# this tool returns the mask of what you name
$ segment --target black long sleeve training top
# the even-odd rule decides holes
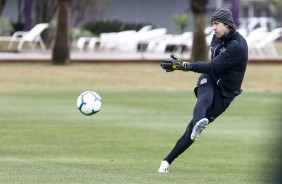
[[[235,97],[241,93],[241,87],[246,69],[248,58],[248,48],[247,43],[243,36],[239,32],[235,31],[231,31],[229,34],[221,38],[216,38],[214,34],[210,47],[211,51],[211,62],[206,62],[200,61],[193,63],[189,63],[188,70],[200,73],[205,73],[211,75],[214,81],[220,88],[223,96],[230,97]]]

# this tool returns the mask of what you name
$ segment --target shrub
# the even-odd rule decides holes
[[[83,29],[91,31],[92,33],[96,35],[100,35],[100,33],[117,32],[129,30],[134,30],[138,31],[139,30],[143,27],[147,25],[149,25],[149,23],[130,23],[122,22],[118,20],[105,20],[107,21],[103,21],[89,22],[84,25],[83,24]]]
[[[1,37],[3,35],[10,35],[13,31],[14,33],[14,28],[10,20],[6,18],[0,17],[0,33]]]

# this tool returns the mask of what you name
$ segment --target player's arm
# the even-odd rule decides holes
[[[199,61],[194,63],[190,63],[186,61],[182,60],[178,58],[173,55],[171,55],[171,59],[163,60],[161,64],[162,68],[168,72],[174,71],[175,70],[192,71],[200,73],[208,73],[210,74],[215,73],[219,73],[229,69],[230,68],[235,65],[242,59],[239,53],[244,51],[243,49],[236,44],[229,44],[231,45],[227,48],[225,49],[227,50],[216,57],[210,62]]]
[[[218,73],[227,69],[228,65],[219,57],[215,58],[213,61],[209,62],[199,61],[192,63],[190,63],[181,59],[177,58],[173,55],[171,55],[171,59],[167,59],[163,60],[162,59],[161,66],[167,72],[171,72],[175,70],[190,71],[192,71],[200,73],[207,73],[211,74],[214,73]]]
[[[241,61],[244,60],[244,54],[240,54],[246,52],[248,52],[236,42],[232,42],[227,48],[226,46],[226,50],[217,56],[210,62],[203,62],[203,61],[192,63],[188,66],[189,71],[192,71],[200,73],[209,73],[207,74],[219,73],[223,72],[236,65]]]

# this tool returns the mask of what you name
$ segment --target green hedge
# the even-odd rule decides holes
[[[129,30],[134,30],[138,31],[139,30],[143,27],[147,25],[153,25],[149,23],[130,23],[124,22],[117,20],[105,20],[107,21],[103,21],[89,22],[84,25],[83,24],[83,29],[91,31],[92,33],[96,35],[100,35],[100,33],[117,32]]]

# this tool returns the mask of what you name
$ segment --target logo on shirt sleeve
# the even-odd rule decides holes
[[[203,78],[202,80],[201,78],[200,84],[204,84],[207,83],[207,78]]]

